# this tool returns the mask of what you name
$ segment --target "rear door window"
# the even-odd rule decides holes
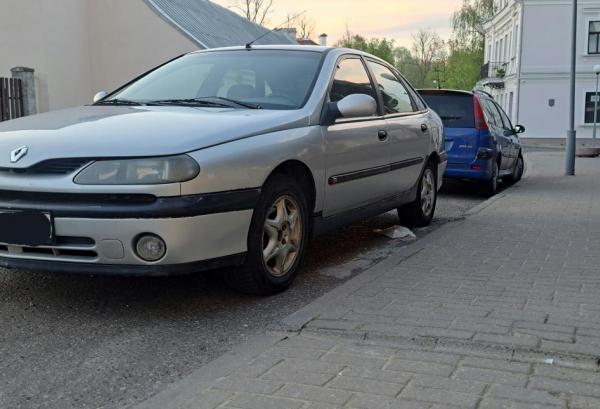
[[[421,95],[427,103],[441,118],[446,128],[475,128],[474,108],[473,96],[468,94],[450,93],[433,93],[421,92]]]
[[[508,116],[505,112],[501,107],[497,106],[498,111],[499,110],[503,124],[504,129],[509,130],[513,130],[513,126]]]
[[[370,61],[368,63],[373,73],[383,99],[383,102],[386,114],[409,113],[414,111],[413,103],[407,89],[405,87],[391,70],[381,64]]]
[[[494,129],[504,129],[504,126],[500,112],[497,107],[495,103],[491,100],[484,98],[479,98],[480,103],[481,102],[488,125],[489,126]]]

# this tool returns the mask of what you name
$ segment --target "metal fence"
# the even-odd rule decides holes
[[[507,73],[508,63],[492,62],[488,62],[481,67],[480,79],[485,79],[496,78],[501,79],[505,77]]]
[[[23,86],[21,79],[9,78],[4,78],[0,77],[0,122],[3,121],[19,118],[24,116],[24,109]]]

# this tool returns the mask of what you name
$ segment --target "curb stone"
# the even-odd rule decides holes
[[[170,385],[147,400],[130,406],[128,408],[143,409],[161,409],[175,407],[185,407],[189,403],[194,402],[215,380],[229,375],[284,339],[288,338],[288,334],[278,333],[252,337],[246,342],[240,345],[229,352],[201,367],[182,379]]]

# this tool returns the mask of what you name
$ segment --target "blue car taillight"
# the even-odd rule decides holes
[[[488,148],[479,148],[478,152],[477,153],[477,159],[480,160],[488,160],[493,158],[493,154],[494,152],[492,149]]]

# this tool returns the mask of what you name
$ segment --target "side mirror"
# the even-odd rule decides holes
[[[343,118],[354,118],[374,116],[377,112],[377,103],[373,97],[365,94],[352,94],[337,102],[336,106],[339,113]]]
[[[93,98],[93,103],[95,103],[101,100],[106,97],[109,93],[105,91],[101,91],[97,93],[96,93]]]
[[[515,133],[517,134],[524,133],[526,130],[524,126],[520,125],[516,125],[514,129]]]

